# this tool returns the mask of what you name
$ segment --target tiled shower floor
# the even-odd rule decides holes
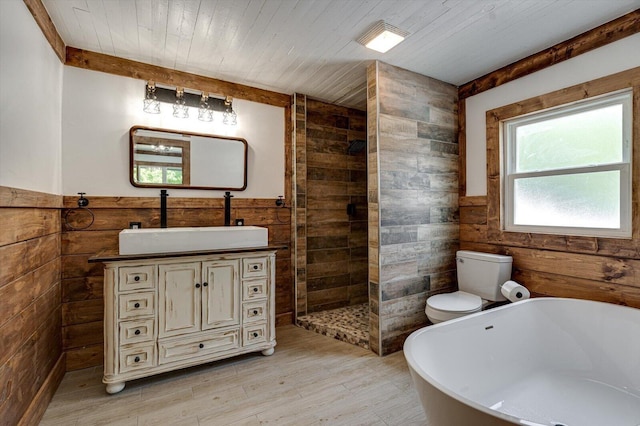
[[[308,330],[368,349],[369,349],[369,308],[368,304],[360,304],[331,310],[316,312],[303,316],[297,318],[298,325]]]

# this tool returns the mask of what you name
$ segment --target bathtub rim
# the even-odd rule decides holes
[[[420,335],[456,322],[468,320],[483,315],[489,315],[494,312],[506,309],[511,309],[522,304],[533,303],[540,303],[554,301],[551,303],[562,302],[604,305],[611,307],[638,310],[637,308],[605,302],[573,298],[547,297],[537,297],[529,299],[515,302],[487,310],[474,313],[440,323],[423,327],[411,333],[404,343],[403,348],[403,352],[409,368],[413,371],[430,385],[442,392],[446,395],[466,405],[491,416],[516,424],[524,425],[529,424],[538,425],[527,420],[494,410],[465,397],[445,386],[422,369],[413,355],[413,350],[414,342],[420,338]]]

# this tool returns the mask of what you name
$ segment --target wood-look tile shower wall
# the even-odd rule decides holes
[[[348,148],[352,140],[366,140],[366,112],[338,106],[296,95],[298,100],[296,105],[297,119],[297,129],[304,129],[304,138],[295,146],[298,155],[297,180],[298,208],[305,212],[304,222],[305,226],[306,248],[304,257],[306,276],[306,313],[367,302],[367,204],[366,181],[366,149],[349,155]],[[348,215],[347,204],[355,204],[355,214]],[[298,314],[303,314],[304,304],[299,302]],[[297,294],[301,296],[300,286]]]
[[[455,289],[455,253],[459,245],[458,204],[457,87],[433,79],[376,61],[368,68],[369,200],[369,233],[371,329],[370,344],[373,350],[384,355],[399,350],[409,333],[427,324],[424,308],[428,295]]]

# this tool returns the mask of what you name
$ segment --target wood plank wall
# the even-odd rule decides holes
[[[61,196],[0,186],[0,326],[0,423],[5,424],[34,424],[38,422],[62,378],[64,367],[60,330],[61,307],[60,300],[61,294],[60,273],[61,269],[60,218]]]
[[[306,97],[306,189],[306,256],[307,312],[314,312],[367,302],[367,293],[367,204],[366,181],[366,149],[351,155],[347,151],[351,140],[366,140],[366,112],[330,104]],[[351,216],[347,214],[347,206],[350,202],[355,205],[356,213]]]
[[[460,249],[511,255],[514,259],[512,278],[527,287],[534,297],[546,296],[575,298],[600,301],[640,308],[640,280],[636,277],[629,277],[625,283],[620,283],[605,271],[640,271],[640,255],[629,257],[599,254],[596,244],[590,252],[570,250],[551,250],[533,242],[522,246],[516,246],[511,243],[494,244],[487,241],[487,196],[482,196],[460,197]],[[636,248],[640,245],[635,239]],[[566,237],[567,241],[571,241],[571,237]]]
[[[368,68],[369,196],[370,287],[374,293],[370,298],[372,319],[378,318],[378,325],[371,325],[375,345],[375,328],[379,327],[379,353],[385,355],[401,349],[405,339],[412,332],[428,323],[424,312],[426,300],[430,295],[451,290],[455,287],[455,253],[458,247],[458,193],[457,88],[446,83],[377,61]]]
[[[514,257],[513,278],[531,290],[534,296],[549,296],[577,298],[608,302],[640,308],[640,67],[495,109],[487,113],[487,162],[488,196],[460,197],[460,244],[462,249],[476,250],[510,255]],[[505,232],[500,229],[500,149],[499,130],[500,120],[597,95],[632,87],[634,92],[633,155],[633,235],[631,239],[620,239]]]
[[[143,228],[159,227],[160,221],[159,197],[89,197],[90,203],[89,207],[95,217],[93,224],[85,230],[72,230],[62,223],[62,326],[63,348],[67,355],[67,371],[74,370],[102,364],[103,358],[103,264],[87,263],[88,258],[103,250],[118,250],[118,231],[129,227],[129,222],[141,222]],[[269,243],[290,246],[290,209],[276,208],[274,199],[250,199],[234,198],[232,202],[232,224],[236,218],[243,218],[246,225],[266,226],[269,230]],[[181,198],[169,196],[167,200],[169,227],[197,226],[221,226],[224,222],[224,200],[208,198]],[[278,250],[276,261],[276,325],[289,324],[293,322],[293,288],[290,249]],[[76,229],[88,224],[90,215],[77,207],[77,197],[65,196],[63,216],[68,213],[68,222]]]

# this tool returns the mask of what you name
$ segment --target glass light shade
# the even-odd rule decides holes
[[[189,118],[189,114],[188,107],[184,104],[184,100],[181,104],[179,100],[174,104],[173,109],[173,116],[177,118]]]
[[[223,113],[223,123],[226,125],[231,125],[233,126],[237,125],[237,114],[232,110],[234,109],[230,108]]]
[[[156,97],[155,92],[156,89],[154,81],[148,81],[146,87],[146,93],[144,101],[143,111],[147,113],[154,114],[160,114],[160,104]]]
[[[173,106],[173,116],[177,118],[189,118],[189,113],[188,108],[185,103],[184,92],[182,88],[176,88],[176,97],[177,99]]]
[[[206,102],[201,102],[200,106],[198,110],[198,119],[202,121],[209,122],[213,121],[213,111]]]
[[[161,112],[160,109],[160,103],[157,99],[153,98],[145,98],[144,101],[143,111],[147,113],[154,114],[158,114]]]

